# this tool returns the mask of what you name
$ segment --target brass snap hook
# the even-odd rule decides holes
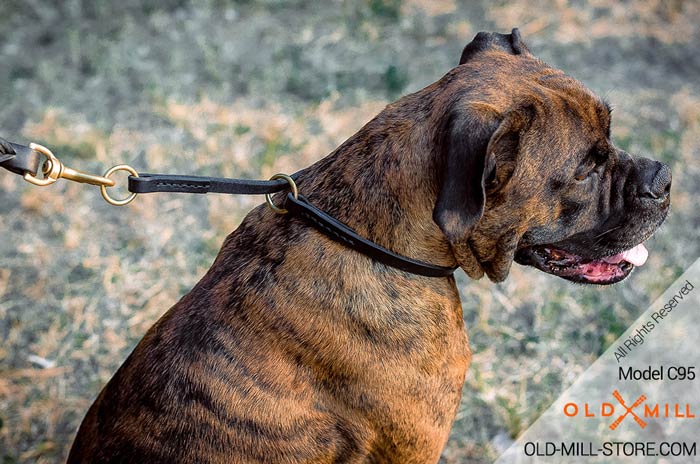
[[[47,148],[41,145],[34,143],[30,143],[29,148],[36,151],[41,154],[46,158],[42,170],[45,178],[39,178],[29,173],[23,174],[26,181],[39,186],[46,186],[52,184],[61,178],[80,183],[85,183],[93,185],[104,186],[110,187],[115,185],[114,181],[105,177],[98,176],[78,171],[66,166]]]
[[[75,170],[66,166],[47,148],[41,145],[34,143],[30,143],[29,148],[36,151],[41,154],[46,158],[42,170],[45,177],[39,178],[29,173],[23,174],[26,181],[39,186],[46,186],[52,184],[61,178],[80,183],[84,183],[99,186],[103,197],[110,205],[120,206],[128,204],[136,197],[136,192],[123,199],[115,199],[111,197],[106,188],[115,186],[115,181],[109,178],[114,172],[123,170],[129,172],[133,177],[138,177],[137,171],[129,165],[118,165],[111,168],[102,176],[94,175]]]
[[[270,180],[283,179],[287,181],[289,185],[293,195],[295,199],[298,198],[298,191],[297,186],[294,180],[289,175],[281,173],[277,173],[270,178]],[[287,214],[289,210],[275,206],[272,200],[271,194],[267,193],[265,196],[267,204],[276,214]]]

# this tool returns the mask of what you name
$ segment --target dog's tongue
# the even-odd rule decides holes
[[[639,244],[633,248],[625,251],[621,253],[608,257],[602,259],[603,261],[614,264],[618,263],[624,260],[636,266],[640,266],[644,264],[648,257],[648,251],[643,244]]]

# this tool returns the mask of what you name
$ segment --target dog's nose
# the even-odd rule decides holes
[[[661,203],[666,201],[670,193],[671,183],[672,179],[670,167],[664,163],[648,160],[652,161],[641,168],[642,173],[638,193],[641,198]]]

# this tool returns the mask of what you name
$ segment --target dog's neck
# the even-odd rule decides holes
[[[404,256],[441,266],[455,266],[456,261],[447,239],[432,218],[439,180],[438,165],[439,147],[435,146],[436,134],[430,133],[427,128],[436,125],[426,123],[430,115],[415,113],[409,116],[393,114],[401,107],[390,106],[328,156],[307,169],[298,182],[300,190],[312,203],[352,228],[362,236],[380,245]]]

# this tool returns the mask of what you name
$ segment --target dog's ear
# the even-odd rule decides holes
[[[477,261],[468,243],[469,236],[483,215],[486,201],[486,184],[496,177],[497,161],[495,154],[506,150],[514,153],[503,154],[513,158],[518,149],[517,142],[520,133],[525,127],[530,119],[529,113],[520,109],[511,111],[504,115],[499,114],[493,106],[483,103],[470,103],[468,107],[453,112],[446,125],[445,136],[442,146],[440,181],[436,203],[433,212],[433,218],[446,237],[459,264],[471,278],[481,278],[483,271]]]
[[[480,52],[490,48],[497,47],[511,54],[517,55],[530,53],[523,41],[518,29],[514,28],[510,34],[504,34],[488,32],[479,32],[471,42],[464,47],[459,64],[461,65],[468,61],[471,57]]]

